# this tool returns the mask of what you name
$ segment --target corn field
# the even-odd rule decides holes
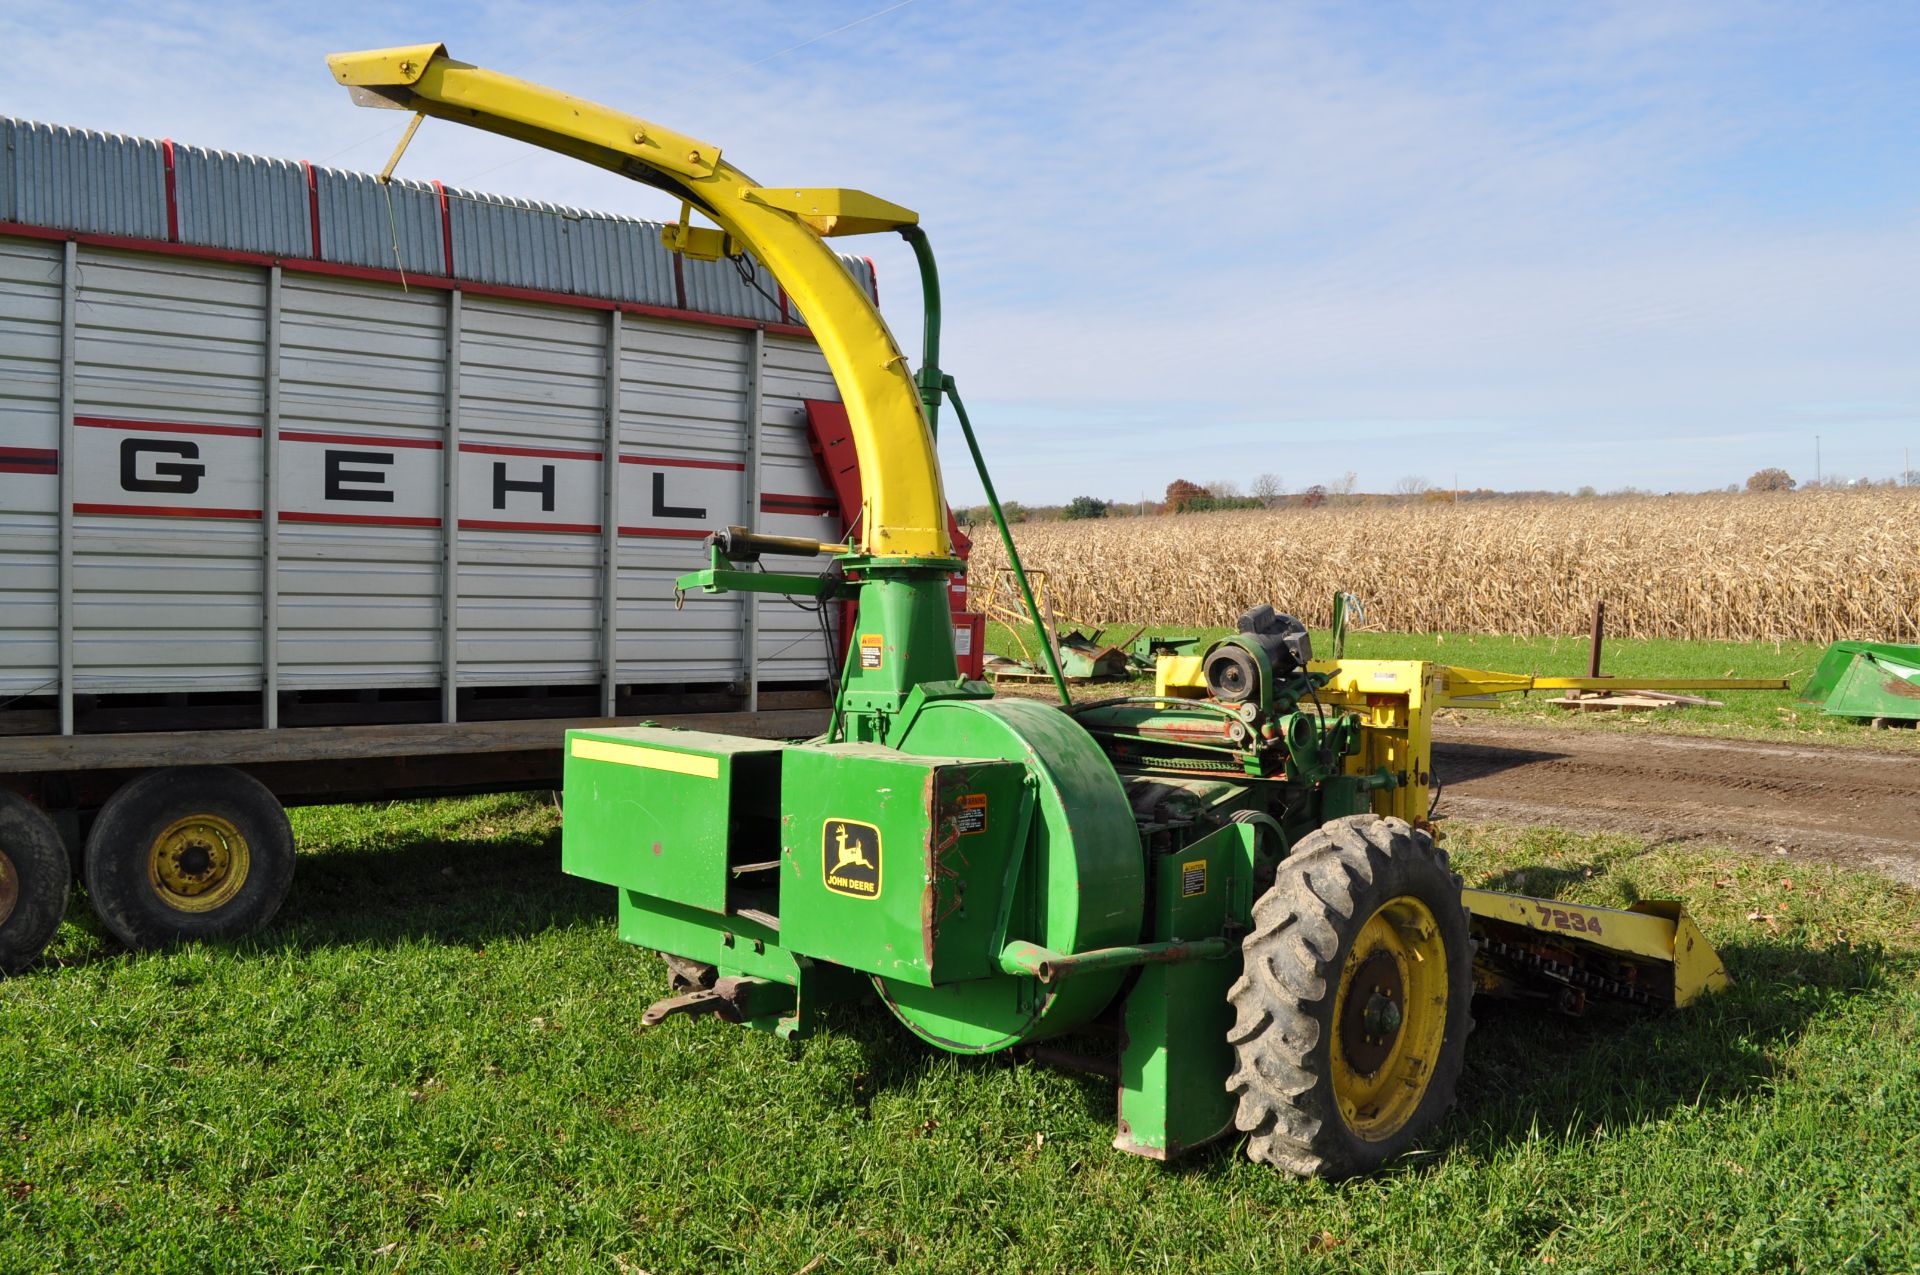
[[[1335,590],[1351,591],[1364,600],[1370,629],[1566,636],[1587,631],[1595,601],[1606,601],[1608,632],[1622,636],[1746,640],[1865,638],[1920,642],[1920,490],[1882,489],[1873,491],[1428,504],[1366,504],[1020,524],[1013,529],[1026,568],[1044,572],[1047,600],[1060,622],[1231,625],[1247,607],[1266,600],[1316,626],[1327,625]],[[1005,555],[992,526],[975,527],[971,579],[975,593],[1019,604],[1003,571]]]

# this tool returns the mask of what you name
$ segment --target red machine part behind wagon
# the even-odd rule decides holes
[[[862,505],[861,480],[845,405],[838,401],[806,400],[809,440],[821,474],[837,502],[842,536],[849,537]],[[965,677],[979,679],[984,676],[985,616],[967,609],[967,582],[964,573],[953,576],[948,592],[953,618],[955,647],[960,673]],[[958,557],[969,559],[971,543],[948,508],[949,532]],[[841,607],[840,646],[843,664],[852,627],[853,604],[847,601]]]

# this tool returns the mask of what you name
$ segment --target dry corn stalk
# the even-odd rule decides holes
[[[1013,530],[1026,565],[1045,571],[1053,606],[1097,623],[1230,624],[1246,607],[1267,600],[1324,627],[1336,588],[1354,591],[1367,601],[1369,626],[1398,631],[1446,631],[1522,635],[1579,634],[1587,629],[1595,600],[1606,600],[1609,632],[1623,636],[1745,640],[1920,640],[1920,489],[1879,489],[1874,491],[1421,504],[1369,504],[1020,524]],[[1005,564],[996,539],[981,536],[973,549],[972,577],[983,580]]]

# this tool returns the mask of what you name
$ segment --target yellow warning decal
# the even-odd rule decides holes
[[[713,779],[719,776],[719,762],[717,758],[676,752],[651,747],[580,738],[571,741],[570,752],[573,757]]]
[[[1181,884],[1180,893],[1182,897],[1192,897],[1205,894],[1207,887],[1208,864],[1206,860],[1184,861],[1181,866]]]
[[[860,639],[860,667],[864,669],[879,669],[882,665],[884,638],[882,634],[861,634]]]

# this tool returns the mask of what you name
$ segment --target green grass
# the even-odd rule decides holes
[[[1546,695],[1501,697],[1496,708],[1451,710],[1463,720],[1495,720],[1507,724],[1555,724],[1591,729],[1645,729],[1649,721],[1669,733],[1717,735],[1920,750],[1920,730],[1873,728],[1867,723],[1828,716],[1795,698],[1826,648],[1816,643],[1701,641],[1609,638],[1603,648],[1603,672],[1618,676],[1786,678],[1789,690],[1701,692],[1725,705],[1719,709],[1694,707],[1632,713],[1574,713],[1545,704]],[[1505,672],[1559,676],[1586,676],[1589,639],[1458,634],[1410,634],[1362,632],[1349,635],[1346,654],[1355,658],[1416,659]],[[1022,659],[1021,648],[1006,625],[994,622],[988,625],[988,652]],[[1148,632],[1220,637],[1231,630],[1152,625]],[[1315,654],[1331,654],[1331,639],[1325,631],[1314,631]],[[1136,626],[1116,626],[1103,634],[1110,641],[1124,640]],[[1150,693],[1151,676],[1126,685]],[[1031,631],[1022,631],[1028,651],[1034,650]]]
[[[1499,1005],[1480,1011],[1458,1107],[1422,1153],[1388,1175],[1336,1186],[1292,1181],[1247,1161],[1230,1142],[1170,1169],[1112,1151],[1113,1094],[1088,1076],[939,1055],[873,1008],[843,1011],[819,1037],[798,1046],[708,1020],[637,1032],[639,1009],[665,990],[659,962],[615,940],[610,891],[560,876],[552,806],[511,797],[298,812],[302,870],[282,919],[254,942],[141,956],[122,954],[79,919],[62,929],[53,966],[0,986],[0,1270],[246,1270],[949,1271],[1913,1271],[1920,1258],[1920,896],[1874,878],[1813,866],[1538,830],[1458,828],[1449,842],[1468,878],[1604,902],[1671,893],[1688,897],[1739,983],[1732,992],[1678,1015],[1599,1012],[1581,1022]]]

